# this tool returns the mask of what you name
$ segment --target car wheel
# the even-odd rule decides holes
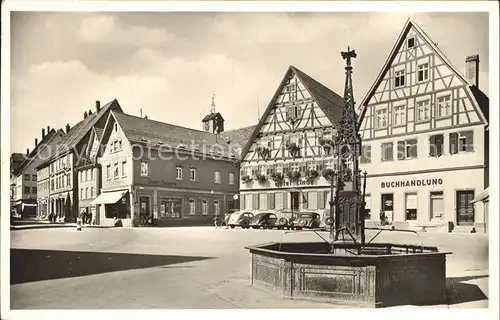
[[[234,229],[236,227],[233,225],[231,225],[230,228]]]

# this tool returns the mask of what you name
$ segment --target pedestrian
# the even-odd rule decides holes
[[[83,208],[80,214],[80,218],[82,222],[83,225],[85,225],[86,215],[85,210],[84,212]]]
[[[218,221],[219,219],[218,214],[215,214],[214,218],[214,222],[215,228],[216,228],[220,227],[218,225]]]
[[[225,224],[225,229],[228,229],[229,227],[228,225],[230,217],[230,213],[226,213],[225,216],[224,222]]]

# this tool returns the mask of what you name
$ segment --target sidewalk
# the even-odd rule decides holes
[[[35,229],[58,228],[75,228],[76,230],[76,223],[51,223],[47,221],[40,221],[36,222],[23,224],[12,225],[10,226],[10,230],[22,230]],[[90,225],[82,225],[82,228],[113,228],[113,226]]]

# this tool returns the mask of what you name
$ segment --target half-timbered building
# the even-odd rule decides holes
[[[328,203],[330,186],[329,180],[334,164],[332,143],[335,128],[338,127],[342,112],[343,98],[303,72],[293,66],[290,66],[243,151],[240,171],[240,208],[250,210],[285,209],[297,211],[305,209],[323,214]]]
[[[485,220],[482,207],[470,203],[474,197],[488,186],[487,172],[488,162],[488,136],[487,132],[489,99],[479,88],[479,57],[475,55],[466,58],[465,76],[451,63],[438,46],[417,24],[408,19],[376,80],[360,105],[360,133],[363,141],[361,167],[368,172],[367,189],[367,207],[371,212],[371,219],[378,220],[382,213],[392,222],[402,227],[420,227],[450,230],[453,225],[456,230],[484,229]]]

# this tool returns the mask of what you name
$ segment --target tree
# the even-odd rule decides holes
[[[68,192],[67,196],[65,204],[66,204],[65,209],[65,222],[72,222],[72,206],[70,194]]]

